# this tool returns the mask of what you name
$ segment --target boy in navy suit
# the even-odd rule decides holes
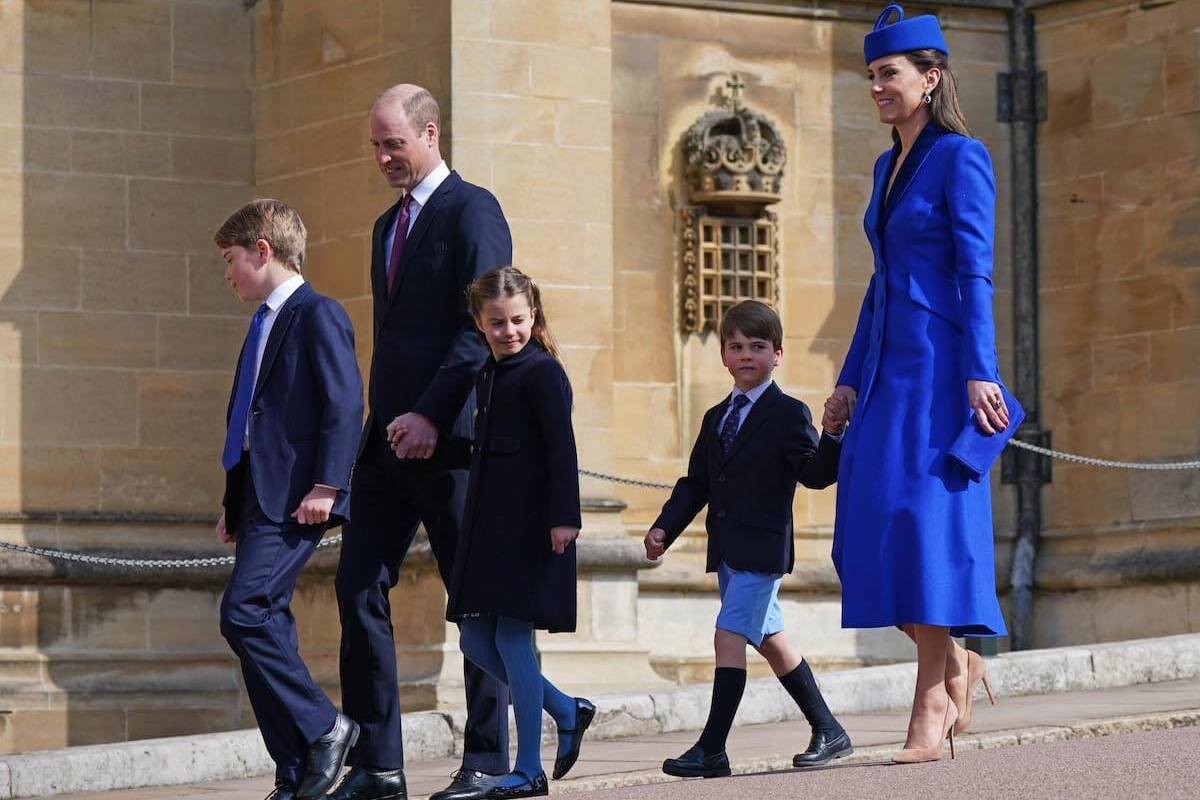
[[[226,472],[225,510],[215,528],[220,541],[236,543],[235,564],[221,603],[220,629],[241,662],[246,689],[267,748],[276,764],[276,786],[267,800],[322,798],[338,775],[358,735],[358,726],[338,712],[315,682],[300,658],[294,621],[289,605],[300,572],[328,527],[340,524],[347,515],[349,482],[362,418],[362,387],[355,356],[353,328],[340,304],[315,292],[300,274],[304,259],[306,232],[298,213],[280,201],[259,199],[234,212],[213,237],[227,264],[226,277],[241,300],[258,304],[239,359],[227,415],[227,434],[221,462]]]
[[[783,576],[793,569],[792,505],[797,481],[816,490],[836,482],[841,432],[829,431],[818,440],[807,405],[783,393],[772,381],[772,372],[781,362],[783,333],[780,318],[767,304],[746,300],[728,310],[720,329],[722,361],[736,382],[731,395],[706,413],[684,477],[679,480],[644,542],[648,558],[659,559],[706,504],[709,508],[707,516],[707,572],[717,572],[721,598],[714,639],[716,665],[709,718],[697,743],[680,757],[664,761],[663,772],[680,777],[720,777],[732,773],[724,747],[746,684],[746,645],[751,644],[769,662],[776,676],[804,713],[814,732],[807,750],[793,758],[795,767],[816,767],[852,752],[849,736],[829,711],[807,663],[792,649],[784,634],[778,592]]]

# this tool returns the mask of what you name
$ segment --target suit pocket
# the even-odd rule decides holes
[[[521,441],[518,437],[500,436],[495,436],[490,438],[488,445],[488,452],[498,454],[513,454],[519,451],[521,447]]]
[[[757,532],[783,536],[790,530],[790,521],[786,516],[764,512],[746,511],[737,516],[738,522],[747,528]]]

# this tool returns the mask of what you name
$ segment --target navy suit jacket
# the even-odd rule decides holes
[[[707,503],[706,529],[708,534],[707,571],[714,572],[722,562],[735,569],[769,573],[789,573],[794,563],[792,506],[797,482],[817,490],[836,483],[841,444],[827,436],[818,437],[806,404],[783,393],[773,382],[751,407],[727,453],[722,454],[717,427],[729,407],[730,396],[706,412],[689,463],[687,475],[678,481],[653,526],[665,530],[669,547]]]
[[[452,171],[421,209],[407,238],[392,293],[387,293],[385,235],[399,211],[400,201],[376,220],[372,240],[371,278],[374,303],[374,345],[369,384],[369,414],[358,449],[360,454],[371,435],[385,436],[386,427],[395,417],[413,410],[431,420],[439,430],[437,460],[454,452],[465,461],[473,432],[473,404],[468,404],[476,374],[490,353],[467,308],[466,290],[470,283],[491,269],[512,264],[512,238],[499,203],[489,191],[469,183]]]
[[[355,356],[353,327],[341,304],[314,291],[306,282],[291,295],[278,312],[266,344],[250,408],[249,462],[259,505],[271,522],[283,524],[317,482],[339,489],[331,516],[331,526],[347,519],[349,482],[363,410],[362,386]],[[227,474],[225,501],[227,509],[240,493],[236,469]],[[227,411],[227,426],[237,388],[236,377]],[[235,374],[240,374],[241,359],[255,356],[243,347]],[[227,515],[227,523],[231,528],[237,523]]]

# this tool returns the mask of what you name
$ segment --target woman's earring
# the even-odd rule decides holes
[[[923,102],[927,105],[931,104],[932,100],[931,99],[931,92],[927,91],[924,95],[924,99]]]

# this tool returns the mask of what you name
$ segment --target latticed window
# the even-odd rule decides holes
[[[716,328],[726,310],[741,300],[754,299],[774,305],[777,299],[774,260],[774,230],[770,219],[706,217],[699,219],[701,328]]]

